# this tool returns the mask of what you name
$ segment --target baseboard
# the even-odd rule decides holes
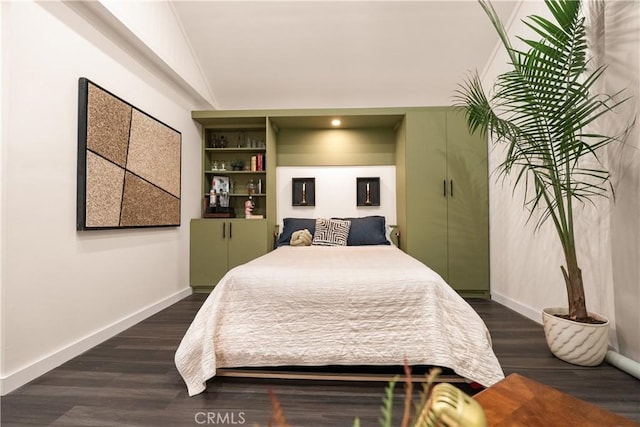
[[[188,287],[130,315],[49,355],[38,361],[16,371],[0,379],[0,395],[5,395],[66,362],[112,337],[192,294],[192,289]]]
[[[492,290],[491,299],[524,316],[534,321],[539,324],[542,324],[541,310],[530,307],[512,299]]]

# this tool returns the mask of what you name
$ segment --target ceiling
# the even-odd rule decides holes
[[[495,31],[478,3],[474,1],[342,1],[176,1],[172,3],[191,45],[219,109],[324,108],[380,107],[450,105],[454,91],[470,70],[482,71],[499,41]],[[505,23],[509,19],[518,1],[494,1],[494,6]]]

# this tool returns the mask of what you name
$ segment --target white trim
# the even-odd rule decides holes
[[[64,1],[62,3],[76,13],[89,24],[100,31],[114,43],[142,63],[155,69],[185,95],[198,105],[200,109],[213,108],[216,104],[216,100],[209,98],[212,94],[207,82],[202,82],[209,93],[205,93],[186,77],[178,71],[159,54],[154,50],[122,21],[120,16],[116,16],[102,1],[82,1],[78,2]],[[38,1],[43,6],[49,6],[47,1]]]
[[[491,295],[491,299],[510,309],[515,311],[520,314],[530,319],[539,324],[542,324],[542,315],[541,310],[536,309],[523,304],[499,293],[492,291]]]
[[[192,288],[188,287],[128,316],[51,354],[36,362],[22,368],[0,379],[0,395],[5,395],[90,349],[125,330],[192,294]]]
[[[220,110],[219,105],[217,100],[204,71],[189,37],[179,16],[176,10],[173,2],[169,2],[168,5],[179,27],[185,42],[187,45],[191,56],[203,82],[208,92],[209,98],[205,97],[210,104],[210,107],[216,110]]]

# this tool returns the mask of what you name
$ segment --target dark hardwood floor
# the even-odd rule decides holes
[[[117,426],[268,425],[271,411],[268,389],[274,390],[289,422],[293,426],[352,426],[355,415],[360,418],[362,426],[377,426],[385,384],[377,383],[216,378],[210,381],[206,392],[189,398],[185,387],[174,366],[173,357],[178,344],[205,296],[195,294],[144,321],[2,398],[1,426],[47,425],[64,426]],[[640,381],[606,363],[594,368],[582,368],[565,363],[553,357],[547,349],[541,326],[495,302],[475,299],[469,301],[485,321],[492,334],[494,348],[506,374],[516,372],[631,419],[640,422]],[[399,385],[396,401],[396,416],[400,418],[402,389]]]

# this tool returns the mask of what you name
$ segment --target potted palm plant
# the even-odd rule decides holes
[[[565,264],[561,268],[567,291],[568,307],[543,309],[543,323],[550,350],[559,358],[578,365],[591,366],[601,363],[606,354],[608,342],[608,320],[587,310],[582,275],[575,243],[574,210],[576,205],[600,196],[608,196],[612,191],[609,173],[598,159],[599,150],[619,137],[594,133],[591,129],[596,122],[628,99],[595,92],[595,84],[605,71],[605,66],[593,67],[588,55],[586,29],[580,1],[568,0],[549,0],[545,2],[552,17],[548,19],[537,15],[528,16],[523,22],[541,38],[537,40],[519,38],[525,45],[524,50],[517,49],[511,43],[504,27],[489,0],[479,0],[509,55],[510,69],[497,77],[491,97],[485,94],[477,73],[471,75],[456,92],[456,104],[465,108],[469,130],[487,133],[493,141],[507,143],[506,159],[497,167],[502,174],[515,173],[514,186],[524,186],[526,196],[525,204],[530,210],[530,216],[539,214],[537,228],[548,219],[552,222],[563,250]],[[584,327],[594,327],[596,332],[581,332]],[[577,344],[570,343],[571,337],[577,338]]]

